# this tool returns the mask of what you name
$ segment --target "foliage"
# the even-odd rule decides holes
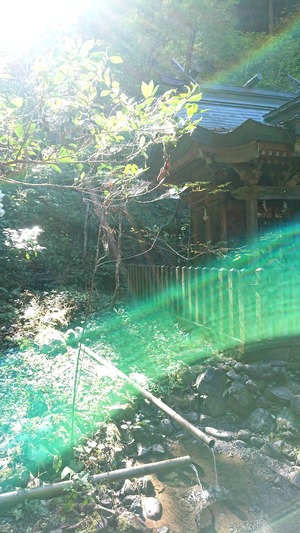
[[[16,467],[26,469],[36,476],[42,474],[46,467],[48,479],[70,462],[70,417],[72,398],[72,387],[77,355],[70,331],[65,331],[66,354],[59,350],[55,353],[48,350],[29,347],[21,351],[12,350],[0,359],[1,371],[5,377],[2,384],[0,399],[3,432],[0,436],[0,463],[2,467],[2,479],[7,477]],[[115,312],[104,315],[95,314],[88,324],[85,342],[99,353],[110,359],[127,374],[134,373],[133,379],[146,378],[148,386],[154,391],[159,385],[159,379],[166,378],[174,386],[171,376],[181,365],[183,351],[191,346],[190,340],[186,332],[172,319],[167,315],[157,316],[156,309],[152,310],[150,319],[149,309],[134,308],[130,309],[118,308]],[[105,370],[85,357],[81,362],[80,375],[80,383],[76,408],[76,436],[78,440],[83,436],[89,437],[102,420],[107,420],[111,406],[128,401],[128,393],[121,383],[117,383],[106,376]],[[40,324],[46,320],[54,325],[54,316],[49,316],[50,310],[40,307]],[[202,341],[202,357],[211,352],[211,347]],[[58,295],[48,295],[53,304],[59,300]],[[35,305],[34,301],[27,307],[31,311]],[[147,353],[147,357],[140,358],[140,353]],[[191,350],[189,357],[194,357]],[[186,364],[192,361],[186,360]]]
[[[46,280],[48,271],[58,281],[64,282],[84,271],[83,281],[91,277],[93,286],[99,263],[109,256],[110,262],[116,258],[116,230],[130,200],[142,197],[151,189],[151,182],[141,179],[147,167],[148,147],[160,142],[166,154],[181,133],[193,131],[195,125],[190,121],[201,97],[196,87],[186,87],[182,95],[172,90],[158,97],[156,87],[152,81],[141,84],[141,96],[137,101],[128,98],[112,75],[113,67],[123,61],[117,56],[109,55],[101,50],[97,41],[76,42],[66,37],[60,46],[51,48],[42,57],[34,56],[32,62],[21,72],[14,72],[14,66],[8,58],[3,73],[4,78],[0,91],[0,103],[2,110],[0,125],[0,146],[2,150],[0,179],[5,187],[19,184],[28,187],[14,194],[12,199],[26,214],[29,224],[22,228],[17,223],[18,215],[3,231],[3,251],[13,267],[18,267],[21,274],[28,271],[25,261],[29,262],[36,281],[40,273]],[[98,240],[95,252],[96,260],[93,270],[87,247],[89,208],[99,223]],[[79,220],[74,207],[83,196],[86,206],[85,221]],[[24,242],[24,235],[29,236],[33,224],[40,235],[40,243]],[[79,257],[79,247],[72,245],[80,231],[83,258]],[[186,118],[177,119],[179,111],[186,108]],[[57,247],[64,250],[64,260],[56,254]],[[47,231],[39,222],[48,218]],[[72,268],[66,264],[66,258],[72,256]],[[9,213],[4,224],[9,221]],[[82,208],[78,209],[84,217]]]
[[[296,0],[274,0],[274,16],[275,28],[274,35],[269,36],[269,0],[185,0],[149,0],[146,6],[142,0],[130,0],[122,4],[114,0],[109,7],[100,5],[94,6],[79,23],[78,32],[88,38],[92,36],[100,39],[104,46],[109,46],[111,50],[120,52],[124,60],[124,73],[122,77],[123,84],[131,94],[137,94],[142,80],[159,80],[161,74],[182,78],[183,74],[171,64],[171,58],[175,58],[184,67],[195,73],[200,85],[202,81],[215,81],[242,86],[246,81],[258,72],[264,74],[260,87],[273,90],[280,89],[290,90],[286,73],[298,77],[299,36],[293,31],[285,31],[297,20],[298,4]],[[189,43],[194,36],[192,56],[188,54]]]

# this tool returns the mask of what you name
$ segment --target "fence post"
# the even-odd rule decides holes
[[[194,270],[194,285],[195,305],[195,321],[198,325],[199,323],[200,318],[199,311],[199,269],[197,266]]]
[[[219,309],[220,331],[222,333],[227,333],[228,329],[227,328],[228,321],[227,320],[227,324],[225,319],[226,313],[226,290],[225,277],[228,272],[225,268],[221,268],[218,272],[218,297]]]
[[[244,276],[245,270],[243,269],[239,271],[237,271],[237,289],[238,305],[239,327],[239,339],[245,343],[246,336],[245,325],[245,305],[244,282]]]
[[[234,292],[233,275],[234,269],[230,269],[228,272],[228,315],[229,335],[233,337],[234,337],[234,315],[235,317],[234,308]]]

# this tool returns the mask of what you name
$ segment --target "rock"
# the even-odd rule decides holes
[[[242,440],[238,439],[234,442],[235,444],[236,445],[242,448],[246,448],[248,447],[248,443]]]
[[[216,531],[214,527],[214,515],[212,511],[211,511],[209,507],[201,508],[196,509],[195,516],[195,521],[197,529],[196,531],[200,533],[205,531],[209,532],[209,531],[213,532]]]
[[[143,477],[138,479],[137,482],[137,489],[139,493],[144,495],[149,496],[154,494],[154,487],[152,482],[150,478],[146,476]]]
[[[169,529],[167,526],[164,526],[162,527],[158,529],[157,529],[155,533],[169,533],[170,530]]]
[[[267,409],[273,406],[272,402],[266,398],[262,395],[255,401],[255,405],[258,409],[259,408]]]
[[[234,367],[235,372],[242,372],[244,369],[244,364],[240,362],[238,362],[234,365],[233,369]]]
[[[231,366],[229,364],[223,363],[221,363],[218,365],[218,369],[221,371],[225,373],[229,372],[231,370]]]
[[[300,467],[300,453],[298,453],[296,460],[296,461],[295,465]]]
[[[130,508],[133,504],[139,506],[141,506],[141,498],[139,495],[135,495],[132,494],[125,496],[122,501],[122,505],[127,508]],[[133,509],[129,509],[132,510],[134,513]]]
[[[127,404],[119,404],[112,406],[109,410],[109,415],[111,419],[115,422],[119,422],[123,420],[125,421],[132,420],[134,416],[135,412],[134,408],[133,407],[130,403],[125,403]]]
[[[199,414],[197,412],[193,411],[183,412],[183,417],[189,422],[193,424],[195,424],[197,423],[199,418]]]
[[[147,448],[139,444],[137,447],[138,449],[138,456],[143,456],[152,454],[153,455],[158,455],[160,456],[165,454],[166,452],[165,448],[160,444],[154,444],[148,447]]]
[[[230,370],[230,371],[226,373],[227,377],[231,380],[236,381],[240,381],[241,379],[241,375],[237,373],[234,370]]]
[[[197,393],[204,398],[202,409],[203,411],[212,416],[219,416],[224,413],[226,406],[226,401],[224,397],[224,393],[227,385],[227,376],[220,370],[210,366],[208,366],[204,372],[197,377],[196,384]]]
[[[265,440],[259,437],[254,436],[250,438],[250,445],[258,449],[259,449],[265,444]]]
[[[284,456],[286,458],[291,461],[294,461],[295,456],[294,449],[294,448],[283,440],[280,440],[273,442],[273,446],[277,448]]]
[[[298,395],[292,398],[290,402],[290,407],[293,413],[298,416],[300,417],[300,396]]]
[[[202,411],[213,417],[221,416],[223,415],[226,408],[226,398],[222,395],[219,394],[215,396],[213,395],[208,396],[203,399],[202,407]]]
[[[183,411],[188,410],[190,406],[189,405],[189,401],[187,395],[171,394],[168,397],[168,405],[174,409],[176,411],[180,410]]]
[[[130,506],[129,510],[136,514],[142,518],[143,518],[142,500],[140,496],[139,495],[135,495],[133,499]]]
[[[124,482],[124,483],[121,490],[121,494],[128,495],[133,495],[135,492],[135,487],[133,483],[132,483],[130,479],[126,479]]]
[[[182,367],[176,374],[176,379],[182,383],[182,385],[187,387],[193,385],[197,376],[196,377],[195,371],[188,367]]]
[[[290,474],[289,480],[291,484],[299,489],[300,489],[300,468],[296,468],[298,469],[296,470]]]
[[[133,513],[129,511],[124,511],[117,517],[116,521],[117,527],[117,531],[120,533],[146,533],[148,530],[142,520],[138,516]]]
[[[204,427],[206,425],[212,424],[214,419],[210,416],[205,414],[201,414],[199,417],[199,421],[202,427]]]
[[[144,517],[153,520],[157,520],[161,517],[162,509],[161,503],[159,501],[156,497],[144,497],[142,501],[142,505]]]
[[[271,371],[271,364],[247,364],[245,365],[244,366],[244,371],[250,378],[257,379],[264,379],[264,378],[267,372],[268,376]]]
[[[284,458],[283,454],[278,450],[275,446],[268,442],[267,442],[260,448],[260,452],[267,456],[268,456],[279,461],[282,461]]]
[[[294,399],[294,395],[287,387],[279,386],[277,387],[267,388],[264,393],[266,398],[270,400],[278,405],[285,406],[289,406],[291,401],[293,397]]]
[[[205,433],[214,437],[221,440],[227,441],[231,441],[233,438],[233,434],[227,431],[225,431],[219,430],[215,428],[207,426],[206,428],[205,426]]]
[[[239,414],[248,416],[253,409],[254,405],[254,396],[243,384],[238,382],[233,382],[228,391],[228,406],[234,411]]]
[[[284,384],[287,382],[287,375],[286,370],[285,368],[276,366],[272,368],[273,375],[272,380],[275,381],[275,382],[283,385]]]
[[[277,417],[276,422],[277,429],[288,443],[296,444],[298,439],[299,429],[299,422],[296,418],[294,414],[286,407],[285,406]]]
[[[258,387],[254,381],[250,379],[247,379],[245,383],[245,385],[248,389],[250,391],[255,393],[259,392],[259,388]]]
[[[106,533],[110,531],[109,523],[107,519],[99,513],[97,512],[92,515],[93,522],[90,524],[91,530],[92,531],[96,533]]]
[[[104,494],[101,499],[100,502],[101,505],[108,508],[109,509],[113,507],[113,501],[112,497],[106,494]]]
[[[160,433],[166,436],[170,436],[174,431],[174,427],[169,419],[162,419],[159,424],[158,429]]]
[[[248,418],[248,423],[249,427],[253,432],[258,433],[268,433],[272,432],[275,428],[275,422],[268,410],[262,408],[258,408],[253,411]]]
[[[251,437],[251,432],[249,430],[245,430],[241,429],[242,430],[239,430],[237,434],[237,438],[245,442],[249,442]]]

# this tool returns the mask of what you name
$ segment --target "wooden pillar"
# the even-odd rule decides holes
[[[254,246],[258,239],[258,203],[256,198],[251,198],[246,200],[246,210],[247,232],[247,242],[249,246]]]
[[[223,202],[220,206],[220,238],[221,242],[227,242],[227,214],[226,207]]]
[[[245,198],[246,206],[246,213],[247,235],[247,242],[250,247],[255,247],[258,239],[258,202],[257,198],[254,194],[250,189],[249,195]],[[260,168],[256,168],[251,165],[246,164],[238,166],[235,169],[238,173],[242,182],[249,187],[257,185],[262,172]]]
[[[193,242],[194,244],[206,242],[207,239],[206,222],[203,218],[204,214],[203,198],[202,195],[197,192],[193,192],[190,194],[190,198],[191,216],[192,224]]]

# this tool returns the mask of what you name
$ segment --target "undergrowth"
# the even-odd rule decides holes
[[[83,325],[84,308],[82,294],[71,291],[37,294],[24,294],[20,299],[15,326],[9,336],[14,345],[0,356],[1,384],[0,401],[1,417],[0,442],[0,481],[10,484],[16,473],[26,480],[30,475],[51,478],[59,473],[72,458],[71,419],[74,379],[78,350],[78,341],[83,331],[82,341],[100,355],[109,359],[121,370],[155,393],[164,395],[178,385],[176,374],[179,368],[211,355],[213,349],[202,336],[185,330],[175,319],[157,309],[135,305],[130,308],[118,307],[112,311],[108,310],[109,298],[105,295],[97,300],[84,330]],[[92,435],[101,422],[109,420],[111,406],[134,400],[135,393],[114,377],[108,376],[104,368],[91,361],[87,356],[80,355],[79,380],[75,409],[75,436],[77,442]]]

